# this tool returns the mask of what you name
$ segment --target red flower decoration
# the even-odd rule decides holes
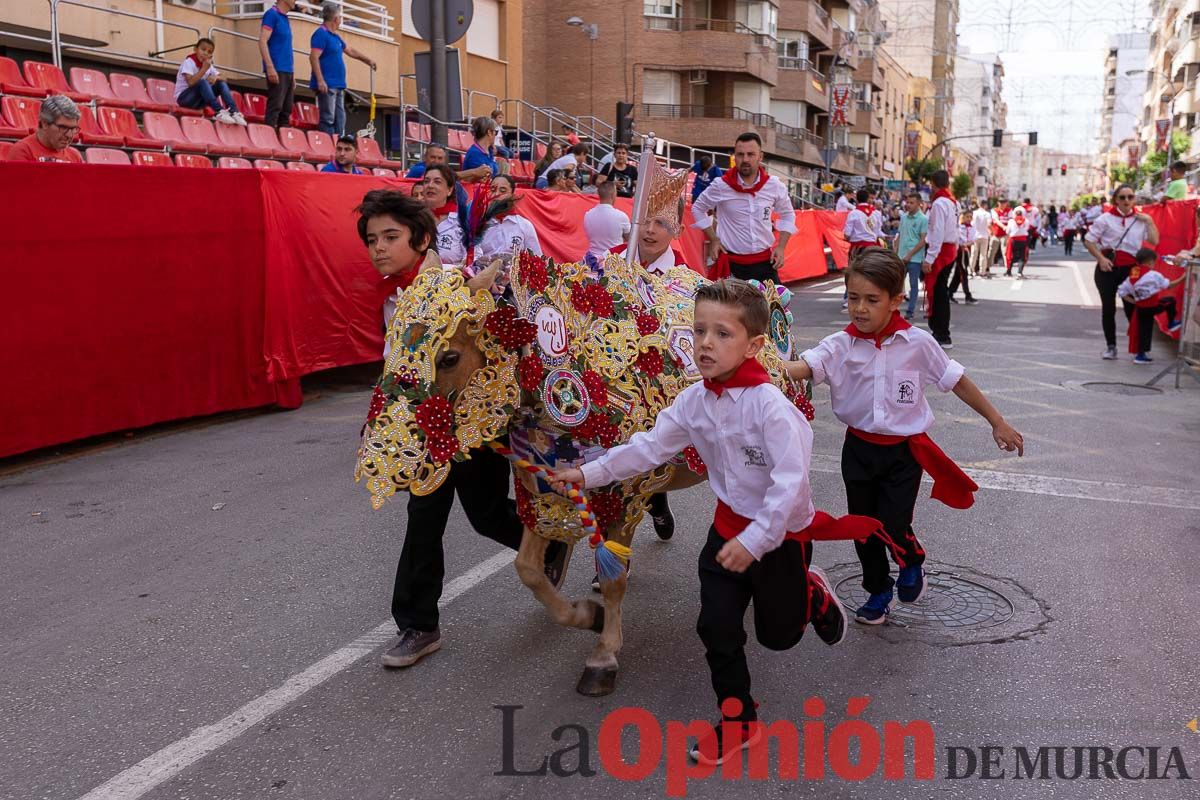
[[[432,460],[435,464],[441,464],[450,460],[459,450],[459,442],[454,435],[447,433],[435,433],[427,436],[426,445]]]
[[[645,336],[655,333],[659,330],[660,323],[657,317],[652,313],[647,312],[638,314],[636,321],[639,334]]]
[[[624,505],[622,498],[618,495],[610,492],[593,492],[588,495],[589,506],[596,518],[598,527],[603,531],[623,517]]]
[[[518,516],[526,528],[532,529],[536,527],[537,519],[536,509],[532,505],[530,494],[523,484],[520,480],[514,481],[516,501],[516,508]]]
[[[418,406],[415,411],[414,417],[419,427],[430,437],[441,435],[449,435],[453,425],[453,410],[449,402],[442,395],[433,395]]]
[[[796,406],[803,414],[807,420],[812,421],[815,417],[815,409],[810,400],[801,392],[795,397],[793,402]]]
[[[688,467],[691,471],[698,475],[704,475],[707,471],[707,467],[694,446],[688,446],[683,452],[684,457]]]
[[[586,289],[588,302],[592,312],[598,316],[605,317],[612,317],[614,313],[614,304],[612,295],[600,284],[591,284]]]
[[[655,377],[661,374],[663,370],[664,364],[661,353],[655,349],[651,349],[639,355],[635,362],[637,369],[649,377]]]
[[[524,389],[532,393],[538,390],[544,377],[544,367],[536,355],[528,354],[518,361],[518,383]]]
[[[611,448],[618,442],[619,432],[618,426],[605,416],[597,415],[599,419],[597,426],[597,438],[602,446],[606,448]]]
[[[522,254],[520,262],[521,267],[520,276],[524,285],[533,292],[541,293],[548,287],[549,279],[547,268],[542,260],[529,254]]]
[[[536,325],[517,316],[516,308],[506,303],[488,315],[485,321],[485,328],[497,338],[503,347],[510,350],[514,350],[531,343],[536,339],[537,330]]]
[[[596,406],[603,407],[607,405],[608,401],[608,390],[603,378],[597,373],[591,370],[585,370],[582,375],[583,382],[591,400]]]
[[[371,422],[377,418],[382,412],[386,404],[386,396],[378,386],[374,388],[369,407],[367,421]]]
[[[586,314],[591,310],[590,295],[585,286],[581,284],[573,284],[571,288],[570,300],[573,307],[580,313]]]

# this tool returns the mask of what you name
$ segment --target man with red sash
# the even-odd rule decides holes
[[[1023,453],[1023,440],[964,373],[962,365],[950,358],[929,334],[905,321],[897,310],[904,298],[905,270],[896,254],[877,248],[863,254],[846,269],[851,324],[800,355],[801,360],[786,365],[791,378],[829,384],[834,415],[849,427],[841,456],[849,513],[877,518],[900,553],[893,552],[900,572],[893,581],[883,540],[878,537],[855,543],[863,570],[862,586],[870,597],[856,612],[857,622],[881,625],[890,611],[894,587],[902,603],[914,603],[924,594],[927,585],[923,567],[925,552],[911,525],[923,471],[933,478],[932,497],[954,508],[970,508],[977,486],[927,435],[935,420],[924,393],[927,386],[955,394],[991,424],[993,439],[1001,449]]]
[[[762,738],[744,648],[747,638],[743,619],[750,604],[754,604],[755,632],[760,643],[771,650],[786,650],[798,644],[810,622],[823,642],[832,646],[843,639],[847,621],[830,583],[819,569],[810,567],[812,540],[866,539],[882,532],[876,519],[852,516],[835,519],[814,509],[809,478],[813,433],[803,414],[773,384],[756,357],[766,342],[770,311],[762,292],[742,280],[726,279],[700,287],[695,298],[694,346],[703,380],[689,385],[658,415],[654,427],[580,468],[556,472],[557,487],[571,482],[592,489],[650,471],[691,445],[707,468],[708,483],[719,502],[699,560],[701,606],[698,627],[722,719],[693,749],[692,758],[704,764],[716,764]]]
[[[922,270],[925,276],[926,299],[929,329],[937,341],[945,350],[953,347],[950,335],[950,295],[948,284],[951,268],[957,259],[958,223],[958,207],[949,190],[950,178],[947,171],[939,170],[932,174],[931,182],[934,190],[928,216],[927,250]]]
[[[874,207],[870,190],[861,187],[856,194],[857,204],[848,214],[844,223],[843,233],[850,247],[849,257],[853,259],[860,251],[868,247],[880,246],[882,235],[882,214]]]
[[[779,179],[769,175],[761,165],[763,155],[761,138],[756,132],[745,132],[737,138],[734,149],[735,170],[728,170],[702,193],[693,205],[694,228],[705,231],[716,257],[713,279],[731,276],[742,279],[779,282],[778,270],[783,266],[787,242],[796,229],[794,209],[787,189]],[[715,209],[719,231],[713,228],[714,219],[708,213]]]

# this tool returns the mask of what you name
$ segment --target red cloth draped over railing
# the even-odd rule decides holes
[[[370,187],[411,185],[400,179],[257,171],[0,163],[0,262],[5,286],[0,295],[0,371],[6,380],[0,398],[0,457],[112,431],[223,411],[275,404],[290,408],[300,404],[299,378],[316,370],[377,360],[382,349],[382,319],[372,291],[377,277],[358,238],[352,210]],[[592,197],[523,191],[520,211],[535,223],[545,253],[557,259],[577,259],[587,249],[581,215],[596,202]],[[782,276],[788,280],[826,274],[822,240],[839,256],[841,214],[801,212]],[[688,227],[678,243],[689,264],[700,267],[703,234]]]
[[[1182,250],[1190,250],[1197,242],[1197,226],[1196,213],[1200,200],[1192,199],[1147,205],[1141,209],[1153,219],[1159,230],[1160,240],[1155,249],[1160,256],[1174,255]],[[1182,268],[1159,261],[1157,267],[1167,278],[1173,280],[1183,273]],[[1184,285],[1182,283],[1166,292],[1176,298],[1180,315],[1191,312],[1183,306]],[[1160,314],[1156,316],[1157,325],[1165,332],[1167,325],[1166,314]],[[1170,335],[1178,339],[1178,333]]]

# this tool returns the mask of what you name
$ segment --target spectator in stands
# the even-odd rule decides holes
[[[15,143],[9,152],[7,160],[17,162],[51,162],[82,163],[83,159],[79,151],[69,146],[79,131],[80,110],[72,100],[62,95],[52,95],[41,102],[37,131]]]
[[[696,174],[692,189],[691,199],[694,203],[701,193],[716,179],[723,175],[723,170],[715,165],[711,156],[703,155],[693,164],[691,171]]]
[[[514,195],[515,187],[510,176],[500,175],[493,179],[486,209],[480,218],[479,227],[475,234],[475,251],[474,256],[476,264],[490,264],[494,258],[508,259],[514,250],[529,250],[540,257],[542,252],[535,228],[529,220],[515,211],[520,200]]]
[[[423,192],[422,199],[437,220],[436,250],[443,265],[463,266],[466,262],[468,253],[467,216],[467,207],[459,203],[456,192],[458,185],[454,172],[447,164],[433,165],[428,169],[422,182]]]
[[[197,42],[193,52],[185,58],[178,69],[174,91],[175,101],[180,107],[194,109],[211,108],[215,115],[214,120],[221,123],[247,126],[247,121],[238,108],[226,82],[219,78],[219,73],[212,64],[215,47],[213,40],[203,36]]]
[[[495,160],[493,147],[496,137],[498,126],[492,118],[480,116],[473,119],[471,125],[471,131],[474,141],[464,155],[459,176],[460,181],[478,181],[498,174],[499,166]]]
[[[289,124],[294,101],[294,65],[291,29],[287,14],[296,6],[296,0],[276,0],[275,5],[263,14],[258,43],[268,84],[265,123],[277,129]]]
[[[631,222],[625,212],[615,208],[614,203],[617,193],[616,182],[608,181],[598,185],[599,203],[584,214],[583,223],[589,242],[587,256],[600,262],[608,250],[627,241],[631,230]]]
[[[353,136],[344,135],[337,138],[333,160],[321,169],[321,173],[330,173],[362,175],[367,173],[356,166],[358,153],[357,141]]]
[[[438,164],[443,164],[447,163],[447,154],[446,150],[442,145],[436,144],[431,144],[426,146],[422,161],[412,166],[406,173],[405,177],[410,178],[423,178],[428,168]]]
[[[534,174],[540,177],[548,170],[555,161],[562,157],[563,153],[563,148],[561,142],[555,141],[550,143],[544,156],[534,167]]]
[[[562,128],[562,137],[566,142],[568,147],[573,147],[580,144],[580,139],[574,129],[569,125],[563,123]]]
[[[581,192],[577,179],[577,174],[574,168],[569,166],[557,171],[553,170],[548,174],[556,179],[552,182],[550,182],[548,188],[554,191],[558,191],[568,193],[577,193]]]
[[[500,108],[496,108],[490,113],[491,119],[496,123],[495,151],[495,155],[505,158],[512,158],[511,152],[505,143],[505,137],[503,126],[505,119],[504,111]]]
[[[596,179],[597,185],[601,185],[610,180],[616,184],[618,196],[629,198],[633,197],[638,175],[638,168],[628,160],[628,145],[621,143],[616,143],[613,149],[613,159],[612,163],[602,168]]]
[[[334,135],[345,134],[345,114],[344,99],[347,86],[344,55],[348,55],[368,65],[372,71],[376,68],[376,62],[367,55],[348,45],[338,32],[342,23],[341,4],[327,0],[321,6],[323,24],[314,31],[310,40],[310,61],[312,74],[309,87],[316,92],[319,112],[319,130]]]
[[[565,154],[553,161],[535,184],[535,188],[552,188],[548,178],[550,169],[563,170],[573,166],[576,172],[585,168],[587,157],[587,146],[582,144],[576,144]]]

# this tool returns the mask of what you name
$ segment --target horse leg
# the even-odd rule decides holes
[[[544,573],[544,557],[549,541],[525,527],[516,560],[516,569],[521,580],[547,609],[554,620],[560,625],[585,629],[598,629],[604,618],[604,607],[590,600],[570,601],[554,587]]]
[[[623,602],[627,587],[628,573],[624,572],[619,579],[612,581],[601,579],[601,590],[604,600],[603,629],[597,643],[585,663],[585,667],[577,686],[577,692],[587,696],[604,696],[612,693],[615,689],[618,666],[617,656],[622,646]]]

